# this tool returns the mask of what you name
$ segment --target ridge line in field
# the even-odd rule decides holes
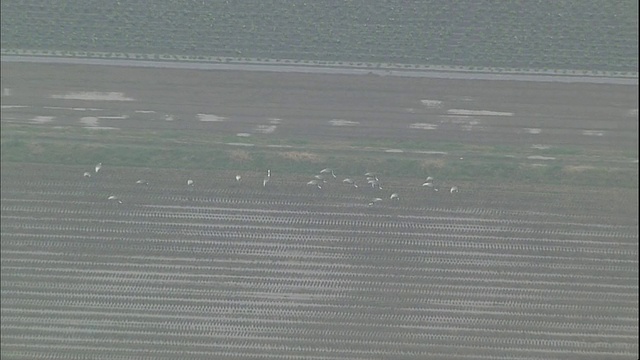
[[[198,70],[213,70],[246,71],[296,73],[342,75],[353,75],[386,76],[421,78],[436,78],[454,80],[492,80],[542,82],[575,83],[608,84],[638,86],[638,78],[604,77],[594,76],[558,75],[524,74],[480,72],[446,70],[417,70],[366,68],[357,68],[326,66],[318,66],[287,64],[225,63],[188,62],[182,61],[162,61],[119,59],[89,58],[40,56],[23,56],[1,55],[0,62],[78,65],[88,65],[134,67],[175,69]]]

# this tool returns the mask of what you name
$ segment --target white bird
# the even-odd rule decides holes
[[[377,180],[368,180],[368,184],[370,184],[374,189],[377,185],[378,189],[382,189],[382,186],[381,186],[379,181]]]
[[[235,178],[237,182],[240,182],[241,178],[241,176],[240,175],[236,175]]]
[[[90,178],[91,177],[91,173],[89,172],[84,172],[83,176],[87,178]]]
[[[264,178],[263,181],[263,187],[267,187],[266,186],[270,179],[269,175],[268,177]]]
[[[456,186],[452,186],[450,190],[451,193],[455,193],[453,192],[457,193],[458,191],[458,187]]]
[[[312,180],[308,182],[307,185],[314,185],[318,187],[320,189],[322,188],[318,180]]]
[[[192,179],[188,179],[187,181],[187,185],[189,186],[193,186],[194,185],[194,181]]]
[[[95,167],[95,172],[98,173],[102,166],[102,163],[98,163]]]
[[[399,200],[399,195],[396,193],[394,193],[390,195],[390,199],[392,200],[396,199],[394,200]]]
[[[432,182],[426,182],[421,185],[424,186],[425,186],[433,188],[433,186],[434,186]]]
[[[380,198],[375,198],[367,205],[372,206],[376,203],[382,201],[384,201]]]
[[[112,201],[116,201],[120,204],[122,204],[122,201],[117,197],[113,195],[110,195],[108,198],[108,200]]]
[[[335,176],[333,169],[329,168],[325,168],[320,171],[320,174],[331,173],[331,175],[335,178],[336,178],[336,174]]]
[[[320,175],[315,175],[314,178],[318,180],[320,180],[324,183],[326,183],[326,178],[325,180],[324,176]]]
[[[268,169],[267,177],[270,178],[271,176],[271,171],[272,170]]]
[[[349,178],[346,178],[342,181],[345,183],[352,185],[356,188],[358,188],[357,184],[353,180]]]
[[[136,183],[137,184],[141,184],[148,185],[148,182],[146,180],[140,179],[141,180],[137,180]]]
[[[426,178],[425,182],[433,182],[434,179],[433,178],[429,176],[429,177]]]
[[[368,172],[364,174],[364,176],[369,177],[375,177],[375,174],[371,172]]]

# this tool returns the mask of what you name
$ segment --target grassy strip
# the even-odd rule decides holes
[[[17,162],[91,166],[100,161],[114,166],[251,171],[261,172],[268,168],[280,173],[301,174],[312,174],[325,167],[335,168],[339,173],[353,175],[372,170],[382,175],[404,178],[423,178],[428,175],[451,181],[472,181],[492,183],[512,183],[574,185],[638,188],[638,169],[620,170],[611,170],[604,168],[572,168],[563,166],[559,160],[548,166],[534,166],[523,164],[516,159],[482,156],[461,160],[455,157],[423,156],[415,154],[341,151],[338,146],[331,149],[294,149],[251,147],[234,147],[215,141],[209,142],[178,140],[189,133],[177,133],[175,138],[164,138],[168,134],[153,132],[144,134],[113,132],[102,132],[93,135],[82,129],[57,130],[25,127],[19,131],[4,126],[0,149],[2,162]],[[72,141],[54,136],[63,134],[76,140]],[[453,144],[444,146],[458,146]]]
[[[527,156],[532,155],[561,156],[594,156],[616,158],[624,157],[637,158],[638,154],[637,149],[622,152],[609,148],[605,153],[600,148],[596,154],[586,148],[571,146],[555,146],[544,149],[525,148],[521,146],[491,145],[478,145],[443,141],[405,140],[394,138],[357,138],[349,140],[319,140],[270,136],[254,136],[247,138],[240,138],[233,135],[183,130],[140,130],[128,129],[124,131],[103,131],[86,129],[81,127],[67,127],[63,129],[16,124],[2,124],[2,131],[5,138],[34,140],[45,138],[71,142],[86,141],[97,143],[148,145],[162,146],[180,144],[203,145],[235,143],[250,143],[258,147],[277,146],[309,150],[342,150],[383,151],[389,149],[400,149],[407,152],[413,151],[423,154],[445,152],[454,155],[480,154],[484,156],[507,155]],[[412,156],[409,152],[404,156]]]

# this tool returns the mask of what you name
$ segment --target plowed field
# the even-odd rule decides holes
[[[3,153],[1,177],[1,324],[2,357],[33,359],[439,359],[629,359],[638,357],[638,187],[475,179],[436,177],[434,187],[422,186],[426,179],[395,173],[378,174],[382,189],[368,185],[357,164],[335,168],[337,177],[326,176],[321,189],[306,184],[315,175],[275,170],[263,186],[269,162],[244,164],[243,157],[257,157],[256,148],[275,149],[273,138],[299,141],[286,156],[295,156],[319,169],[343,152],[365,156],[421,156],[436,171],[441,163],[482,161],[486,146],[517,150],[504,156],[529,166],[551,167],[560,160],[564,175],[605,166],[637,175],[637,87],[617,86],[306,75],[12,64],[2,64],[2,101],[3,151],[20,145],[29,151],[28,162],[8,161]],[[109,158],[89,158],[85,151],[121,145],[161,151],[172,139],[155,145],[131,134],[192,134],[195,142],[209,135],[239,162],[221,168],[187,166],[193,159],[186,150],[180,164],[161,167],[142,163],[133,152],[112,165]],[[393,146],[409,141],[465,145],[437,154]],[[81,149],[75,156],[59,157],[61,144]],[[347,176],[361,185],[357,188],[342,182]],[[99,160],[103,165],[97,173],[93,168]],[[180,142],[169,149],[180,152]]]

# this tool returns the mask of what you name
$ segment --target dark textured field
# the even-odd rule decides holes
[[[67,50],[71,53],[86,52],[133,53],[231,57],[353,62],[421,64],[506,68],[561,69],[638,72],[638,2],[628,0],[511,1],[505,2],[468,0],[452,2],[430,0],[414,1],[391,0],[381,1],[356,0],[339,2],[322,0],[301,2],[296,0],[262,1],[221,1],[159,0],[150,5],[145,1],[123,1],[115,4],[98,1],[68,0],[53,3],[29,0],[25,1],[2,1],[1,6],[1,44],[3,49]]]
[[[587,85],[277,74],[130,69],[102,67],[2,64],[2,76],[1,267],[2,358],[47,359],[209,359],[213,358],[334,359],[626,359],[638,357],[638,289],[637,86]],[[527,182],[493,173],[490,179],[464,177],[464,168],[475,169],[475,163],[492,164],[499,156],[525,167],[556,169],[565,182]],[[369,187],[357,162],[338,161],[385,156],[380,165],[417,158],[425,177],[381,171],[382,190]],[[603,186],[573,184],[591,170],[630,178]],[[192,143],[212,138],[205,148],[224,169],[201,165]],[[334,160],[337,178],[329,177],[321,190],[305,183]],[[175,163],[161,164],[135,153],[162,152],[164,147],[179,154]],[[291,172],[273,158],[298,156]],[[437,191],[420,185],[434,172]],[[279,166],[265,187],[262,182],[271,165]],[[16,149],[25,149],[27,162],[16,162]],[[361,184],[357,189],[341,182],[347,175]],[[104,165],[97,174],[93,168],[99,160]],[[229,153],[228,163],[214,156]],[[463,164],[446,174],[449,164]],[[492,149],[494,158],[487,160],[485,150]],[[127,157],[113,149],[126,147]],[[114,165],[108,154],[120,156]],[[368,206],[375,196],[384,200]],[[291,148],[273,147],[281,141]],[[123,202],[106,200],[112,194]],[[388,199],[395,191],[398,201]]]

